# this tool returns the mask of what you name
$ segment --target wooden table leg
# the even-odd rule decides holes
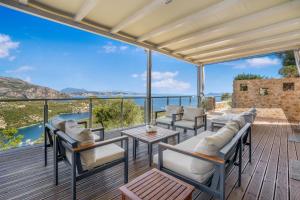
[[[136,157],[136,140],[137,139],[133,138],[133,158],[135,161]]]
[[[149,165],[151,168],[152,162],[152,143],[150,143],[148,144],[149,152]]]

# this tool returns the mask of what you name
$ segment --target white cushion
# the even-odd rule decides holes
[[[237,122],[239,126],[239,130],[240,129],[244,126],[245,126],[246,122],[245,123],[245,119],[243,115],[239,115],[237,116],[232,118],[231,120]]]
[[[115,144],[107,144],[109,145],[101,146],[96,148],[95,151],[96,156],[95,161],[91,166],[87,166],[91,168],[92,168],[105,164],[124,157],[124,149]]]
[[[56,117],[51,120],[51,124],[52,124],[54,128],[61,130],[63,132],[65,132],[65,126],[66,120],[63,119],[59,117]]]
[[[156,122],[166,124],[170,124],[170,126],[172,122],[172,118],[170,117],[160,117],[156,119]]]
[[[164,150],[166,151],[163,151],[163,166],[167,168],[182,175],[192,179],[199,182],[204,182],[213,174],[214,170],[208,173],[203,175],[193,174],[190,169],[190,166],[193,158],[173,151],[168,150]],[[199,142],[200,140],[206,136],[214,134],[214,132],[209,131],[205,131],[200,134],[189,139],[183,142],[176,145],[175,146],[183,150],[187,151],[192,152],[194,148]],[[155,154],[153,158],[153,162],[157,164],[158,162],[158,154]]]
[[[254,113],[250,112],[243,112],[241,115],[243,116],[246,123],[253,123],[254,119]]]
[[[78,124],[71,121],[68,121],[65,123],[66,133],[68,135],[75,140],[78,141],[78,147],[81,147],[87,145],[94,144],[95,142],[94,136],[91,132],[90,129],[82,128]],[[85,169],[92,169],[90,168],[96,161],[96,156],[95,149],[91,149],[80,153],[82,167]],[[69,160],[71,163],[70,155],[69,156]],[[70,153],[70,152],[68,153],[69,155]]]
[[[208,155],[213,156],[217,155],[218,151],[233,138],[236,133],[236,129],[234,129],[234,125],[230,123],[229,127],[225,126],[217,131],[215,134],[207,136],[200,140],[198,144],[196,146],[193,151],[196,152]],[[194,158],[193,157],[190,167],[190,171],[195,174],[200,175],[204,175],[211,172],[214,168],[214,164],[213,163],[198,159]]]
[[[183,118],[183,120],[194,121],[195,119],[195,117],[199,116],[204,114],[204,112],[203,108],[193,107],[184,107],[184,112],[182,120]]]
[[[195,122],[193,121],[183,120],[179,120],[181,121],[177,121],[173,124],[176,126],[189,128],[192,129],[196,128],[195,127]],[[203,125],[203,123],[199,123],[201,122],[197,123],[197,126],[202,125]]]
[[[172,105],[168,105],[168,107],[167,105],[165,109],[166,111],[166,116],[171,118],[172,120],[172,115],[174,114],[178,114],[183,112],[183,108],[182,106]],[[180,120],[181,119],[181,115],[177,115],[176,118],[176,120]]]

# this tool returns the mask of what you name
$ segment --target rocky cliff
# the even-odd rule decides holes
[[[27,82],[20,79],[4,77],[0,77],[0,98],[4,99],[5,98],[23,98],[27,99],[36,98],[65,98],[70,96],[50,88],[45,87],[32,84]]]

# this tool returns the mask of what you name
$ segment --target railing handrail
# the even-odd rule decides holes
[[[109,100],[134,99],[144,99],[147,97],[145,96],[117,96],[115,97],[84,97],[80,98],[76,97],[68,98],[34,98],[30,99],[26,98],[20,99],[22,98],[10,99],[0,99],[0,102],[11,102],[30,101],[72,101],[79,100],[83,101],[92,99],[93,100]],[[184,95],[182,96],[178,95],[174,96],[170,95],[171,96],[152,96],[153,99],[164,98],[181,98],[198,97],[195,95]]]

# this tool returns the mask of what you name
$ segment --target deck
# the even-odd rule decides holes
[[[226,195],[227,199],[276,199],[280,200],[291,199],[299,199],[300,193],[300,182],[289,178],[289,159],[300,159],[300,143],[287,142],[288,135],[294,134],[294,127],[285,121],[263,120],[257,120],[253,127],[253,160],[252,164],[243,161],[242,187],[236,188],[237,174],[237,169],[233,168],[226,180]],[[52,152],[49,152],[50,161],[47,167],[43,167],[43,150],[41,146],[31,146],[8,151],[4,153],[0,153],[0,199],[54,199],[71,199],[70,178],[70,172],[64,163],[59,163],[59,186],[54,186],[53,181]],[[78,199],[120,199],[120,194],[118,189],[123,183],[123,167],[120,165],[78,182],[77,187]],[[137,160],[133,161],[130,147],[129,168],[129,181],[149,170],[146,145],[142,144],[138,147]],[[211,199],[208,195],[199,191],[193,193],[193,199]],[[187,134],[181,133],[181,139],[184,140],[194,135],[188,132]],[[247,152],[243,155],[247,159]],[[157,151],[156,145],[153,152]]]

